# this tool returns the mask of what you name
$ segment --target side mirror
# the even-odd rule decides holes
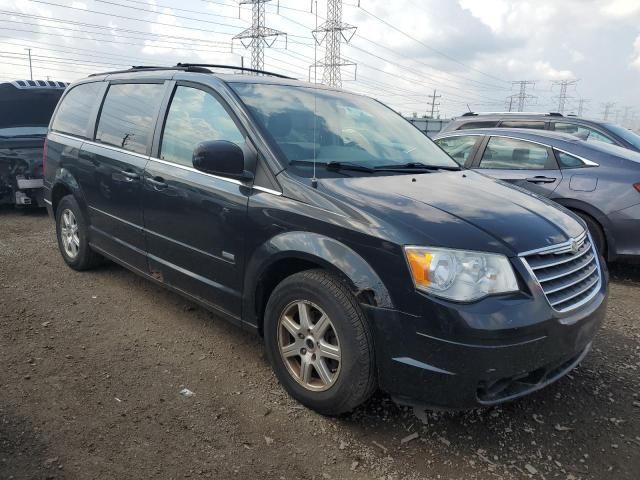
[[[243,181],[248,181],[253,178],[253,174],[245,169],[245,156],[241,147],[234,143],[227,141],[219,140],[217,141],[205,141],[197,145],[193,152],[192,160],[194,168],[200,171],[211,174]]]

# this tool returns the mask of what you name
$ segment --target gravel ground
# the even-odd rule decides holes
[[[241,331],[195,305],[112,264],[91,272],[76,273],[65,266],[57,250],[52,222],[43,214],[0,209],[0,467],[0,479],[44,478],[59,479],[117,478],[362,479],[633,479],[640,479],[640,269],[629,267],[614,267],[607,322],[595,341],[595,349],[578,369],[551,387],[518,402],[495,408],[458,413],[411,410],[397,407],[381,394],[353,413],[339,418],[324,418],[304,408],[286,396],[272,375],[260,340]],[[178,392],[187,387],[195,394],[187,398]]]

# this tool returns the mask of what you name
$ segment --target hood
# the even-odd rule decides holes
[[[322,179],[320,184],[323,191],[377,219],[380,224],[403,229],[402,241],[406,243],[464,249],[493,251],[510,254],[516,254],[564,242],[583,233],[585,228],[574,216],[560,206],[527,191],[489,178],[481,174],[466,170],[450,172],[441,171],[428,174]]]

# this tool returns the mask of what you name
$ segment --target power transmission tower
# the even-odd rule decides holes
[[[437,99],[443,97],[440,95],[436,95],[436,89],[434,89],[433,94],[428,96],[431,100],[431,114],[430,119],[436,118],[434,116],[436,109],[436,107],[440,106],[440,102],[436,103]]]
[[[615,102],[608,102],[603,104],[603,108],[602,115],[603,113],[603,118],[605,121],[609,120],[609,116],[611,113],[612,108],[615,106]]]
[[[564,114],[565,108],[566,100],[573,97],[567,96],[567,87],[577,84],[578,80],[563,80],[561,81],[554,81],[553,85],[560,85],[560,93],[558,97],[558,112]]]
[[[537,98],[536,96],[532,95],[526,93],[527,88],[530,84],[533,87],[536,83],[533,81],[524,80],[522,81],[516,81],[511,84],[519,86],[519,93],[513,95],[507,98],[507,102],[511,100],[509,108],[509,111],[512,111],[513,100],[517,100],[517,111],[521,112],[524,111],[525,104],[530,100]]]
[[[344,66],[356,66],[356,64],[348,61],[341,57],[341,42],[349,43],[353,37],[357,27],[342,22],[342,0],[327,0],[327,18],[326,22],[312,32],[317,44],[320,45],[324,42],[326,43],[324,61],[316,62],[313,66],[314,68],[323,67],[323,83],[329,86],[338,88],[342,86],[341,68]]]
[[[239,39],[244,48],[251,47],[252,53],[251,65],[253,69],[260,70],[264,70],[264,49],[273,46],[279,35],[284,35],[286,40],[286,33],[271,28],[265,27],[265,4],[272,0],[240,0],[238,5],[248,4],[252,4],[252,26],[246,29],[233,37],[233,40]]]
[[[577,114],[580,118],[582,116],[585,109],[584,105],[590,101],[589,99],[581,98],[580,98],[578,102],[578,110]]]

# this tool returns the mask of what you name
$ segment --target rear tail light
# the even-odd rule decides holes
[[[45,176],[46,168],[46,163],[47,143],[47,139],[46,136],[44,142],[43,147],[42,166],[42,174],[43,178]]]
[[[636,183],[633,185],[635,189],[639,192],[640,192],[640,182],[638,183]]]

